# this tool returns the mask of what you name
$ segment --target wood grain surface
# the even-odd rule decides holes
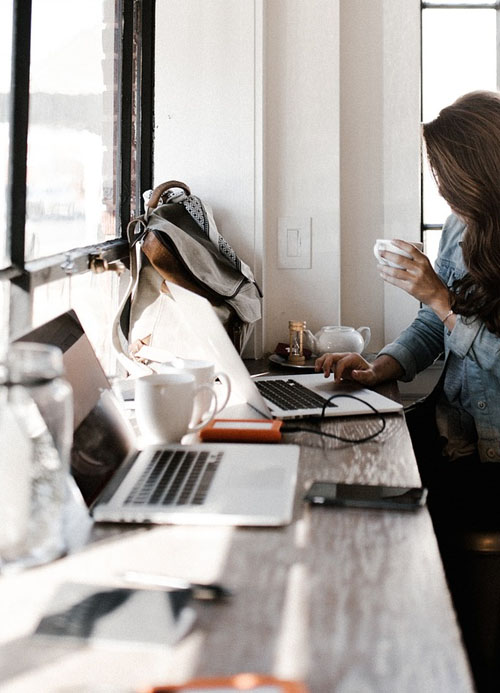
[[[303,444],[295,504],[294,524],[281,530],[243,530],[234,535],[223,574],[234,586],[239,596],[223,621],[209,619],[201,626],[207,629],[207,638],[198,667],[198,673],[230,672],[238,670],[271,671],[286,677],[303,679],[317,693],[409,692],[469,691],[473,689],[428,510],[413,512],[310,507],[301,500],[306,487],[315,479],[376,484],[419,485],[420,481],[403,415],[388,415],[386,429],[378,439],[359,445],[349,445],[303,433],[286,436],[292,442]],[[376,424],[371,417],[330,421],[324,428],[347,437],[362,436]],[[231,627],[235,619],[242,624],[241,637],[236,637]]]
[[[284,528],[162,527],[118,532],[99,528],[88,548],[53,564],[0,579],[0,608],[4,616],[0,625],[0,688],[3,692],[86,693],[138,691],[151,684],[181,683],[191,676],[219,675],[250,671],[304,680],[312,693],[467,693],[474,689],[447,587],[430,517],[426,508],[414,512],[308,507],[301,498],[313,479],[400,485],[421,484],[403,414],[389,414],[383,433],[369,443],[349,444],[307,433],[286,434],[284,442],[302,445],[293,522]],[[68,643],[39,643],[31,634],[56,587],[65,581],[85,581],[112,585],[121,571],[136,569],[180,575],[193,580],[220,580],[235,592],[229,603],[196,604],[196,623],[191,633],[175,648],[93,647],[72,646]],[[348,437],[364,436],[381,424],[373,417],[350,417],[323,422],[324,430]]]

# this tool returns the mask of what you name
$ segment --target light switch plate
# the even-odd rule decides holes
[[[278,220],[278,268],[292,268],[297,269],[302,268],[306,269],[311,268],[311,218],[287,217],[280,217]]]

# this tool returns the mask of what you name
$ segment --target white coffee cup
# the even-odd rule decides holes
[[[167,373],[157,373],[137,378],[135,396],[136,420],[140,431],[146,443],[156,444],[180,442],[184,435],[197,431],[211,421],[215,416],[217,401],[213,386],[206,384],[197,385],[195,378],[192,374],[180,371],[175,371]],[[207,393],[210,404],[201,410],[202,420],[198,423],[194,417],[194,411],[196,400]]]
[[[178,357],[172,362],[175,368],[193,375],[198,386],[204,384],[213,386],[217,398],[216,415],[225,407],[229,399],[231,392],[231,383],[227,374],[220,371],[215,373],[215,366],[213,362],[205,360],[186,359]],[[195,401],[193,420],[197,422],[201,420],[204,412],[210,407],[210,392],[204,391]]]
[[[388,251],[408,258],[412,258],[407,252],[392,243],[392,241],[388,239],[376,239],[373,249],[374,254],[380,264],[399,269],[405,269],[400,265],[389,260],[380,255],[380,251]],[[419,250],[423,250],[423,244],[419,242],[411,242],[412,245]]]

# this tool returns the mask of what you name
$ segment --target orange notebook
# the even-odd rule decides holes
[[[249,693],[258,693],[265,687],[266,693],[308,693],[308,689],[303,683],[296,681],[289,681],[278,679],[272,676],[249,673],[242,673],[227,677],[219,677],[197,678],[180,685],[160,686],[148,689],[139,693],[175,693],[183,691],[187,693],[212,693],[234,691],[245,691]]]

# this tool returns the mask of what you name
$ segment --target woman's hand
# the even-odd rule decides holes
[[[380,252],[381,256],[399,265],[405,269],[400,269],[380,264],[378,266],[380,274],[385,281],[404,290],[409,294],[435,311],[441,318],[448,312],[450,305],[448,289],[434,270],[427,256],[410,243],[396,238],[392,242],[410,255],[410,258],[385,250]]]
[[[315,364],[315,372],[323,371],[326,378],[333,374],[336,381],[345,380],[353,380],[368,385],[372,385],[376,384],[376,377],[370,364],[358,353],[345,352],[347,353],[326,353],[316,359]]]
[[[345,380],[351,380],[369,387],[374,386],[388,380],[393,380],[403,375],[404,371],[398,361],[391,356],[385,354],[379,355],[371,364],[358,353],[346,352],[344,353],[326,353],[316,359],[315,364],[315,372],[323,371],[326,378],[333,374],[336,381]]]

